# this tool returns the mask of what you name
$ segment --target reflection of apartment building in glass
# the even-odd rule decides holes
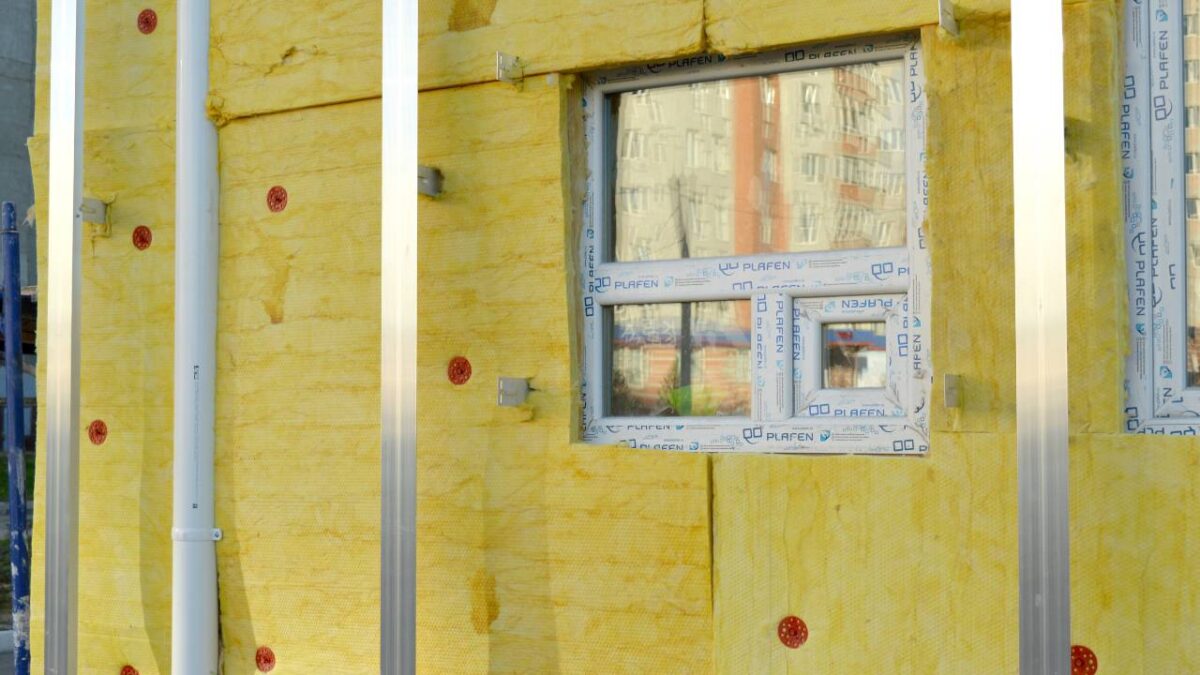
[[[1183,0],[1184,96],[1185,106],[1185,193],[1184,210],[1187,232],[1187,280],[1187,332],[1188,342],[1187,359],[1188,387],[1200,386],[1200,301],[1200,0]]]
[[[615,260],[633,261],[903,245],[905,239],[902,63],[897,61],[658,88],[613,97],[616,134],[613,215]],[[649,325],[675,325],[673,333],[652,344],[641,340],[639,330],[614,331],[614,382],[652,411],[661,408],[663,387],[682,374],[700,387],[699,372],[749,386],[750,312],[747,303],[706,303],[716,332],[728,337],[721,345],[692,345],[691,369],[678,367],[685,314],[678,306],[644,306],[642,320]]]
[[[897,246],[905,242],[904,106],[901,63],[891,62],[789,74],[776,78],[781,94],[779,153],[787,159],[780,168],[781,218],[789,230],[776,248],[795,251]]]

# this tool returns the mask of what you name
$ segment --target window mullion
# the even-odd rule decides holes
[[[771,422],[787,420],[793,416],[792,337],[792,298],[784,293],[759,293],[754,296],[752,305],[753,349],[752,414],[755,422]]]

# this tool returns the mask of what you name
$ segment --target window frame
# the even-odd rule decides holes
[[[581,270],[579,290],[580,361],[574,365],[579,375],[580,440],[591,443],[622,444],[630,447],[703,452],[765,452],[831,454],[920,454],[928,451],[932,372],[929,349],[931,271],[924,230],[928,198],[925,168],[926,100],[923,60],[917,35],[901,35],[803,46],[729,58],[711,54],[596,73],[585,79],[582,104],[588,171],[581,213],[582,223],[576,252]],[[608,102],[609,95],[660,87],[892,60],[901,61],[905,137],[906,245],[897,247],[626,262],[609,261],[615,167],[610,140],[614,133]],[[607,417],[611,391],[611,325],[606,308],[619,304],[670,303],[749,299],[751,308],[752,350],[750,356],[752,403],[750,417]],[[832,312],[833,318],[875,316],[887,321],[889,338],[903,333],[904,357],[895,357],[900,348],[889,343],[889,373],[899,368],[902,415],[877,416],[852,414],[880,396],[880,390],[822,389],[824,399],[835,401],[847,411],[844,416],[812,417],[796,415],[796,396],[804,394],[802,371],[795,362],[821,361],[823,346],[801,338],[797,331],[803,302],[852,300],[883,296],[903,299],[887,312]]]
[[[1129,350],[1126,359],[1124,426],[1127,432],[1173,435],[1196,435],[1200,426],[1200,388],[1187,388],[1187,250],[1185,146],[1175,141],[1186,128],[1184,90],[1184,24],[1180,0],[1157,0],[1124,3],[1124,67],[1119,122],[1123,215],[1127,268]],[[1182,376],[1183,387],[1176,384]]]

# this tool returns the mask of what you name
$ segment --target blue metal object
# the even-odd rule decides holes
[[[23,365],[20,269],[20,246],[14,206],[9,201],[1,205],[3,226],[2,231],[4,257],[3,322],[7,395],[5,434],[8,474],[10,553],[12,576],[12,602],[15,675],[30,674],[29,629],[30,560],[26,535],[27,525],[24,446],[25,442],[24,416]]]

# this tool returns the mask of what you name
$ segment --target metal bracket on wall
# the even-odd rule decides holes
[[[954,13],[954,7],[950,0],[938,0],[939,10],[939,26],[949,34],[955,37],[959,36],[959,28]]]
[[[80,201],[79,214],[80,221],[89,225],[91,229],[91,237],[111,237],[111,225],[109,219],[109,211],[108,204],[101,199],[89,197],[85,197]]]
[[[506,82],[519,87],[523,84],[524,72],[524,65],[519,57],[496,51],[496,77],[497,81]]]
[[[442,193],[443,175],[438,168],[423,165],[419,165],[417,174],[418,180],[418,192],[424,195],[436,198]]]
[[[944,404],[946,408],[957,408],[961,407],[961,376],[954,374],[946,374],[944,377]]]
[[[529,380],[522,378],[504,377],[500,377],[498,381],[498,405],[508,407],[515,407],[523,404],[526,400],[531,389],[529,385]]]

